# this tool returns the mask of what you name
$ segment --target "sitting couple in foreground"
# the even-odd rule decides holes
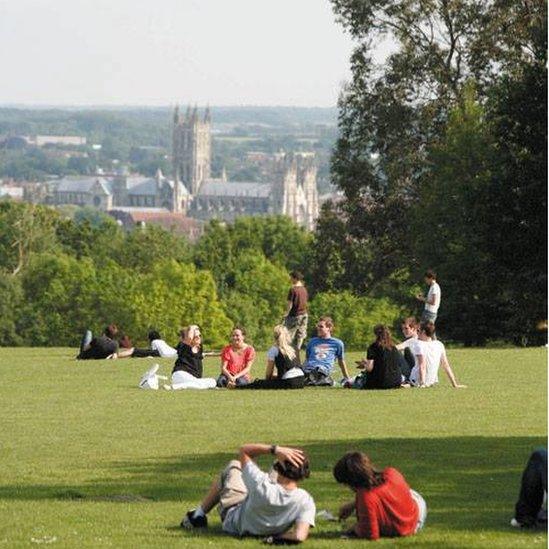
[[[246,444],[240,448],[238,459],[230,461],[218,478],[214,480],[203,500],[197,508],[187,512],[181,523],[182,528],[193,529],[206,528],[208,524],[207,515],[217,504],[223,531],[234,536],[263,536],[266,543],[275,544],[301,543],[307,539],[310,528],[315,526],[316,507],[312,496],[298,485],[310,475],[309,459],[302,450],[288,447],[260,444]],[[345,520],[354,513],[357,521],[344,534],[349,537],[376,539],[382,536],[391,537],[412,535],[422,528],[426,518],[427,510],[425,502],[419,494],[411,489],[400,472],[390,466],[382,471],[375,468],[367,455],[359,452],[349,452],[338,461],[333,470],[336,481],[349,487],[355,494],[354,500],[342,506],[339,512],[339,520]],[[276,459],[269,473],[262,471],[254,461],[258,456],[272,454]]]

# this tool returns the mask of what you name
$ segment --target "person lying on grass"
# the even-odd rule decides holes
[[[301,481],[309,476],[309,463],[304,451],[294,448],[253,443],[240,447],[239,459],[230,461],[221,474],[220,478],[214,481],[200,506],[187,512],[181,523],[182,527],[187,529],[206,528],[208,523],[206,515],[218,504],[221,518],[223,531],[236,536],[268,536],[267,542],[276,544],[289,542],[298,543],[304,541],[308,536],[310,527],[315,525],[315,503],[310,494],[298,486]],[[254,460],[257,456],[271,454],[277,458],[272,469],[277,473],[276,480],[257,466]]]
[[[95,338],[90,330],[86,330],[81,341],[79,354],[77,355],[76,359],[80,360],[99,359],[104,359],[108,358],[114,353],[118,352],[118,343],[115,339],[119,331],[117,326],[114,324],[109,324],[101,335]]]
[[[250,383],[251,379],[250,373],[255,357],[255,351],[253,347],[245,342],[246,333],[245,329],[239,326],[235,326],[232,331],[231,336],[231,343],[221,350],[221,373],[217,380],[218,387],[231,387],[238,386]]]
[[[126,358],[130,357],[135,358],[153,357],[170,358],[175,358],[177,355],[177,350],[166,343],[166,341],[162,339],[160,333],[154,329],[148,332],[148,338],[150,347],[148,349],[142,348],[137,348],[132,346],[120,350],[107,358],[115,359]]]
[[[335,465],[333,473],[337,482],[348,486],[355,494],[355,500],[341,506],[339,513],[340,520],[345,520],[355,512],[357,521],[345,534],[350,537],[356,537],[374,540],[384,537],[408,536],[417,532],[423,527],[427,513],[427,508],[422,496],[410,488],[403,476],[397,469],[388,467],[381,471],[375,468],[366,454],[357,451],[345,454]]]
[[[415,357],[415,365],[410,374],[410,383],[415,386],[420,387],[430,387],[438,383],[438,372],[440,365],[444,369],[451,383],[454,388],[466,388],[466,386],[458,383],[447,358],[445,348],[442,342],[433,338],[435,331],[435,326],[433,322],[429,321],[421,323],[418,339],[413,343],[412,350]]]
[[[299,365],[297,353],[291,342],[291,337],[287,328],[283,325],[276,325],[273,330],[274,344],[269,350],[267,354],[267,363],[265,379],[257,379],[246,385],[241,385],[235,388],[244,389],[290,389],[303,388],[305,380],[304,374]]]

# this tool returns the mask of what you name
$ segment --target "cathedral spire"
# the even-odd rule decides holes
[[[209,105],[206,108],[204,118],[204,122],[209,123],[211,122],[211,113]]]
[[[187,107],[185,117],[185,122],[188,122],[190,120],[191,112],[191,108],[190,103]]]
[[[193,123],[197,121],[198,111],[196,103],[192,111],[191,120]]]
[[[176,104],[174,110],[173,120],[175,125],[179,124],[180,120],[179,104]]]

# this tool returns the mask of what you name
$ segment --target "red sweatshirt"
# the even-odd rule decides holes
[[[393,468],[386,468],[383,472],[384,482],[380,485],[370,489],[359,488],[356,494],[356,510],[358,523],[355,528],[356,535],[370,539],[377,539],[381,536],[393,537],[398,536],[406,536],[414,533],[416,528],[419,516],[419,508],[411,495],[409,486],[400,472]]]

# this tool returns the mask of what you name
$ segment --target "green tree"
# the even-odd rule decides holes
[[[310,317],[315,321],[322,316],[329,316],[334,320],[335,326],[334,335],[342,340],[347,348],[354,350],[362,350],[374,339],[373,330],[376,325],[382,323],[391,327],[396,324],[403,314],[403,310],[396,304],[385,298],[374,298],[362,296],[357,296],[347,290],[340,292],[322,292],[317,294],[311,302],[310,307]]]

